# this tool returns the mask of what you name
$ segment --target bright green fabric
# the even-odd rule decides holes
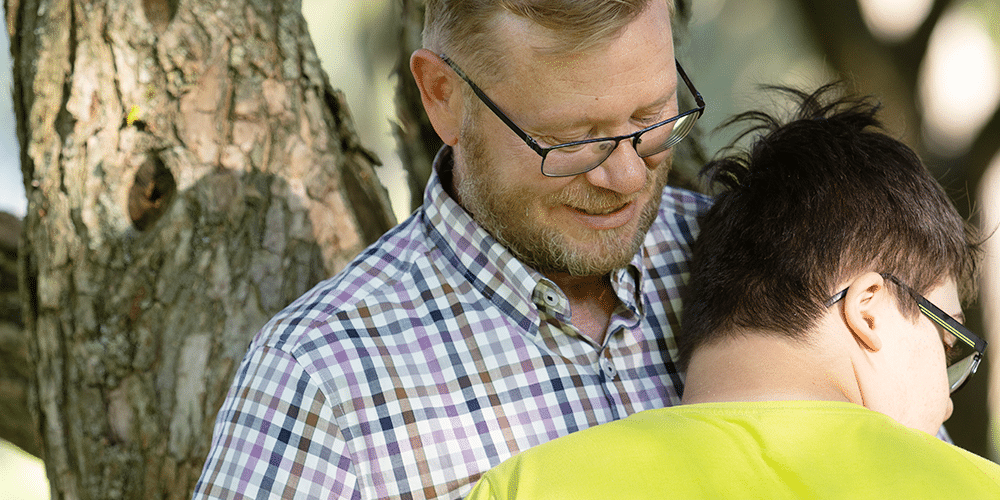
[[[812,498],[835,499],[971,499],[1000,498],[1000,466],[920,431],[910,430],[881,414],[850,403],[819,401],[791,401],[787,402],[721,403],[690,405],[641,412],[623,420],[577,432],[523,452],[485,474],[468,498],[473,500],[498,499],[705,499],[752,498],[771,499]]]

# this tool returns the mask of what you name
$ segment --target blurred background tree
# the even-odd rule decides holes
[[[709,104],[696,141],[686,141],[674,183],[690,185],[698,165],[730,141],[730,132],[714,132],[713,127],[735,112],[772,105],[760,85],[778,83],[812,88],[833,79],[842,79],[859,92],[877,95],[885,104],[890,132],[914,146],[952,195],[958,207],[988,232],[1000,225],[1000,168],[995,166],[1000,139],[997,104],[1000,99],[1000,6],[991,0],[692,0],[681,3],[681,25],[675,31],[678,57]],[[362,144],[374,150],[384,166],[376,171],[388,191],[398,220],[405,218],[421,199],[422,189],[435,148],[435,137],[419,124],[424,114],[405,89],[410,80],[406,62],[419,37],[420,0],[302,0],[303,11],[324,70],[330,75],[333,86],[344,90]],[[989,414],[997,415],[997,399],[988,389],[995,392],[1000,385],[987,357],[979,376],[954,398],[957,409],[947,426],[957,445],[998,460]],[[995,242],[990,243],[984,268],[982,300],[966,310],[969,326],[991,340],[1000,324],[1000,264]],[[3,165],[3,154],[10,155],[10,145],[0,149],[0,208],[24,216],[23,193],[18,189],[19,165]],[[21,483],[22,476],[9,481],[0,476],[0,485]],[[0,84],[11,75],[0,73]],[[0,466],[10,459],[0,455]]]

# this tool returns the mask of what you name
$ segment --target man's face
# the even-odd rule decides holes
[[[541,158],[474,98],[466,100],[462,130],[455,152],[455,194],[477,221],[525,263],[545,273],[555,272],[583,276],[600,275],[627,264],[642,243],[646,231],[655,217],[670,165],[670,151],[640,159],[629,142],[624,140],[603,164],[587,173],[565,178],[548,178],[540,173]],[[677,114],[676,79],[669,15],[665,3],[655,2],[619,36],[587,53],[553,55],[535,49],[553,45],[553,34],[514,15],[502,15],[497,27],[498,37],[508,50],[501,81],[481,86],[513,121],[545,147],[583,139],[628,134]]]
[[[894,386],[889,387],[887,400],[894,406],[891,415],[906,426],[923,430],[934,435],[946,419],[950,416],[953,409],[947,375],[945,353],[942,341],[945,334],[941,328],[922,313],[912,320],[900,315],[888,318],[896,334],[893,340],[893,356],[884,361],[891,369],[890,380],[894,380]],[[950,279],[924,295],[929,301],[960,321],[964,318],[955,281]]]

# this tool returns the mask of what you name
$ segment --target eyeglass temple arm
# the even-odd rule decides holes
[[[499,108],[449,57],[444,54],[438,54],[440,58],[448,64],[470,87],[473,91],[488,108],[520,138],[532,149],[538,154],[544,157],[546,152],[534,139],[516,125]]]
[[[952,317],[930,302],[922,296],[918,295],[915,297],[919,307],[929,313],[937,323],[961,340],[966,343],[973,346],[977,352],[982,353],[985,351],[988,342],[976,335],[967,328]]]
[[[986,351],[987,341],[976,335],[963,325],[922,296],[915,292],[893,275],[885,273],[881,275],[885,278],[890,280],[909,291],[920,307],[940,325],[948,330],[959,339],[975,348],[977,352],[982,353]],[[845,288],[831,297],[826,301],[825,306],[829,307],[841,300],[845,297],[848,290]]]
[[[930,315],[934,321],[964,342],[974,347],[978,353],[982,354],[985,350],[987,342],[975,334],[948,314],[933,304],[910,287],[902,282],[899,278],[889,273],[880,273],[883,277],[892,281],[909,292],[923,312]]]
[[[694,95],[696,104],[699,108],[704,108],[705,104],[704,100],[701,94],[696,89],[693,84],[688,77],[678,61],[675,58],[675,62],[678,73],[684,81],[686,85],[689,89]]]
[[[849,289],[845,288],[832,296],[825,302],[824,306],[827,308],[831,307],[834,304],[841,300],[845,297],[848,290]]]

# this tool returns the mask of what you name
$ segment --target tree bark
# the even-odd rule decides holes
[[[41,437],[28,409],[30,393],[35,381],[34,372],[28,349],[28,340],[22,317],[17,268],[18,242],[21,231],[20,220],[9,214],[0,212],[0,415],[4,416],[0,421],[0,438],[12,443],[29,453],[40,458],[42,453]]]
[[[31,407],[39,425],[53,498],[189,498],[208,450],[214,418],[252,335],[267,319],[322,278],[331,275],[394,223],[387,196],[374,174],[375,157],[359,145],[342,96],[331,89],[307,33],[299,1],[277,0],[4,0],[14,60],[14,99],[29,203],[19,261],[25,318],[37,382]]]

